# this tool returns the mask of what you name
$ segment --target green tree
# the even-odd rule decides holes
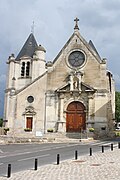
[[[3,123],[3,119],[1,117],[0,119],[0,127],[2,127]]]
[[[116,92],[115,95],[115,118],[117,122],[120,122],[120,92]]]

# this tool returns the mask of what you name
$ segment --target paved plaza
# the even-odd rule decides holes
[[[20,171],[22,172],[13,173],[9,179],[16,180],[119,180],[120,178],[120,149],[115,148],[112,152],[110,149],[105,151],[104,153],[100,152],[95,153],[94,152],[92,156],[87,155],[83,156],[79,156],[77,160],[71,159],[72,160],[61,161],[59,165],[53,164],[51,164],[39,167],[37,171],[30,169],[32,170]],[[3,180],[8,179],[7,177],[0,177],[0,180]]]

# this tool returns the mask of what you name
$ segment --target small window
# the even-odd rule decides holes
[[[28,77],[30,73],[30,62],[27,62],[26,71],[26,76]]]
[[[32,96],[28,96],[27,99],[28,102],[31,103],[34,101],[34,97]]]
[[[21,72],[21,76],[24,76],[25,74],[25,62],[22,62]]]

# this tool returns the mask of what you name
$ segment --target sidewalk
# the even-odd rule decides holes
[[[61,161],[59,165],[53,164],[47,165],[39,167],[37,171],[32,170],[28,170],[12,174],[11,178],[1,177],[0,176],[0,180],[4,180],[8,179],[13,180],[116,180],[120,179],[120,149],[115,148],[113,151],[109,150],[107,150],[103,153],[99,152],[95,153],[93,151],[93,156],[86,155],[84,156],[79,156],[78,160],[73,159],[62,162]]]

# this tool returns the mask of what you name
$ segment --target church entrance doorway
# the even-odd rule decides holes
[[[32,123],[33,125],[33,117],[27,117],[26,122],[26,128],[27,128],[32,130],[32,125],[33,127]]]
[[[70,103],[67,108],[66,121],[66,132],[80,132],[81,130],[85,130],[86,128],[86,118],[85,107],[81,102],[75,101],[71,103]]]

